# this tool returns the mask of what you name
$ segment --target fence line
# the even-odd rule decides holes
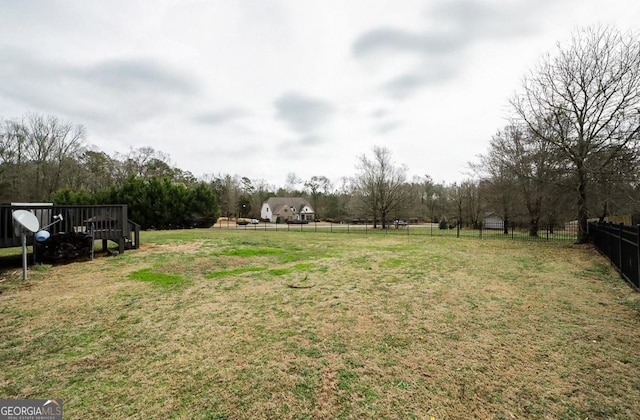
[[[603,223],[589,223],[589,235],[591,240],[594,245],[603,255],[607,257],[618,270],[621,276],[632,285],[635,289],[640,290],[640,225],[632,226],[625,226],[622,224]]]
[[[262,221],[258,224],[237,224],[232,220],[222,220],[215,224],[214,228],[238,230],[285,231],[339,233],[357,233],[369,235],[419,235],[445,237],[466,237],[484,239],[499,239],[565,242],[575,242],[577,238],[577,232],[572,226],[563,228],[541,225],[536,236],[530,236],[529,225],[525,223],[511,223],[506,230],[502,229],[475,229],[457,226],[445,229],[440,229],[437,223],[410,224],[397,226],[392,223],[383,230],[379,224],[375,230],[370,223],[340,223],[320,222],[298,223],[266,223]]]

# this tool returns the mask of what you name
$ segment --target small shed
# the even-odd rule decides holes
[[[498,214],[494,212],[488,212],[484,214],[483,223],[483,229],[491,229],[500,230],[504,229],[504,221],[502,217]]]

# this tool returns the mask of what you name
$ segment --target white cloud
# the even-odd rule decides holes
[[[623,30],[636,28],[640,4],[632,0],[611,0],[605,8],[597,0],[406,0],[401,5],[391,0],[365,0],[302,2],[295,0],[267,0],[253,3],[191,0],[85,2],[80,0],[58,1],[5,2],[0,8],[0,106],[4,118],[16,118],[29,111],[56,115],[87,127],[90,142],[109,153],[147,145],[168,153],[177,165],[198,175],[205,173],[232,173],[281,185],[290,171],[305,179],[321,174],[334,179],[355,174],[356,158],[376,145],[387,145],[394,153],[394,161],[408,165],[411,175],[429,174],[436,180],[461,180],[467,162],[486,149],[491,134],[505,122],[507,100],[526,71],[534,66],[542,52],[554,49],[556,40],[566,40],[576,26],[601,23],[615,25]]]
[[[277,110],[277,117],[284,121],[295,131],[301,133],[313,133],[316,129],[325,124],[334,112],[334,107],[329,103],[320,99],[314,98],[297,93],[292,92],[279,97],[275,102],[275,106]]]

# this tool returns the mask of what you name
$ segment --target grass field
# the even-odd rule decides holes
[[[329,418],[424,419],[631,419],[640,414],[640,299],[593,249],[565,244],[412,236],[216,230],[144,232],[141,249],[116,256],[65,265],[31,267],[28,281],[22,282],[20,268],[0,273],[0,398],[63,398],[66,418],[171,418],[192,419]]]

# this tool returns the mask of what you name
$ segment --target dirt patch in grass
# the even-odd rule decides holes
[[[262,232],[204,231],[179,233],[175,240],[165,232],[151,233],[142,249],[115,257],[30,271],[29,287],[15,287],[0,295],[0,360],[3,366],[0,394],[8,398],[63,398],[69,418],[134,417],[195,418],[508,418],[633,418],[640,408],[639,298],[594,250],[553,244],[462,239]],[[179,287],[156,287],[153,282],[131,279],[131,273],[157,274],[189,280]],[[281,252],[229,252],[254,247],[258,250],[277,249]],[[292,289],[291,284],[307,284],[313,287]]]

